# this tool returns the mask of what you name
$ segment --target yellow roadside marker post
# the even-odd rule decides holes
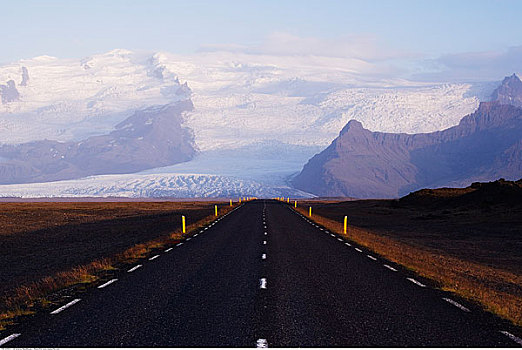
[[[287,201],[288,204],[290,202],[290,198],[288,196]]]
[[[232,200],[230,198],[230,205],[232,208]]]
[[[239,198],[239,204],[241,204],[241,198]]]
[[[185,216],[182,216],[182,232],[183,234],[186,233],[186,225]]]
[[[294,201],[294,207],[297,208],[297,201]]]
[[[218,214],[218,208],[216,204],[215,206],[215,215],[217,218]]]
[[[344,234],[348,233],[347,232],[347,216],[344,216]]]
[[[309,210],[309,217],[313,216],[312,215],[312,209],[310,205]]]

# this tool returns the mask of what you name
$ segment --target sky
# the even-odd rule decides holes
[[[522,1],[514,0],[456,0],[446,1],[400,0],[362,1],[248,0],[206,0],[161,1],[109,0],[18,0],[1,2],[0,20],[4,28],[2,38],[3,48],[0,52],[0,62],[6,63],[42,55],[48,55],[63,58],[78,58],[119,48],[141,51],[164,51],[181,54],[191,54],[209,51],[234,51],[258,54],[283,55],[318,55],[340,57],[351,57],[367,61],[415,67],[407,70],[410,78],[429,79],[487,79],[509,70],[520,72],[522,68]]]

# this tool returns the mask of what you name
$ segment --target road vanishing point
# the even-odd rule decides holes
[[[495,317],[438,289],[429,287],[429,282],[421,279],[405,269],[318,225],[283,203],[271,200],[256,200],[243,204],[235,210],[196,232],[190,239],[163,250],[96,288],[91,289],[48,312],[38,314],[27,322],[13,328],[16,332],[0,333],[0,346],[19,347],[316,347],[364,347],[368,346],[391,347],[508,347],[517,346],[520,339],[498,324]]]

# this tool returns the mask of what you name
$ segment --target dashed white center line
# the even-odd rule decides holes
[[[180,246],[184,243],[179,243],[175,246]]]
[[[406,279],[413,283],[421,287],[426,287],[425,285],[418,281],[412,278],[408,278]]]
[[[74,299],[74,300],[59,308],[51,312],[52,315],[57,314],[69,307],[79,302],[82,299]]]
[[[348,246],[351,246],[351,244],[346,242],[344,244]]]
[[[396,272],[398,271],[394,268],[388,265],[384,264],[383,266],[387,268],[392,271]]]
[[[459,303],[451,299],[447,298],[442,298],[442,299],[458,308],[466,312],[470,312],[470,310]]]
[[[198,233],[203,233],[205,231],[203,230]]]
[[[139,264],[135,266],[127,271],[128,273],[129,271],[129,273],[134,271],[143,266]]]
[[[22,334],[16,333],[15,333],[1,340],[0,341],[0,346],[1,346],[14,339],[21,335]],[[259,343],[259,340],[258,341]]]
[[[263,289],[267,289],[267,283],[266,278],[261,278],[260,281],[260,288]]]
[[[266,258],[266,254],[262,254],[262,260],[265,260]]]
[[[263,245],[266,245],[267,243],[266,239],[264,242],[263,240]]]
[[[164,252],[168,253],[169,252],[174,248],[169,248],[164,251]]]
[[[194,234],[194,237],[197,237],[198,235],[199,234]]]
[[[264,235],[267,235],[267,232],[264,232]]]
[[[256,347],[259,348],[268,348],[268,343],[266,339],[258,339],[256,343]]]
[[[98,289],[100,289],[104,288],[113,283],[117,281],[119,279],[113,279],[109,281],[99,286],[98,285]]]
[[[335,235],[333,234],[329,234],[332,236],[330,237],[335,237]]]
[[[338,241],[343,242],[343,239],[339,238],[337,238]]]
[[[515,342],[519,344],[520,345],[522,345],[522,339],[521,339],[514,335],[506,331],[501,331],[499,332],[507,336]]]
[[[370,255],[368,255],[366,256],[372,260],[376,261],[377,259],[374,257]]]
[[[191,239],[191,237],[189,237],[185,239],[187,240],[185,241],[190,241]]]
[[[151,261],[159,257],[159,255],[156,255],[150,258],[149,257],[149,261]]]
[[[362,250],[358,248],[355,248],[355,250],[362,253]]]

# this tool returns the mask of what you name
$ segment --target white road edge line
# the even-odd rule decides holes
[[[184,243],[179,243],[175,246],[180,246]]]
[[[143,266],[140,264],[137,265],[127,271],[128,273],[129,271],[129,273],[134,271]]]
[[[345,245],[350,246],[351,246],[351,244],[347,242],[345,242]]]
[[[362,250],[358,248],[355,248],[355,250],[361,253],[362,253]]]
[[[329,234],[333,237],[335,237],[335,235],[333,234]]]
[[[256,348],[268,348],[268,343],[266,339],[258,339],[256,343]]]
[[[119,279],[113,279],[109,281],[99,286],[98,285],[98,289],[100,289],[104,288],[113,283],[117,281]]]
[[[263,289],[267,289],[267,285],[266,285],[267,283],[266,278],[261,278],[260,281],[260,288]]]
[[[466,312],[470,312],[470,310],[459,303],[449,298],[442,298],[442,299],[458,308]]]
[[[366,256],[372,260],[376,261],[378,259],[370,255],[368,255]]]
[[[338,241],[343,242],[343,239],[339,238],[337,238]]]
[[[170,252],[173,248],[172,247],[167,249],[163,252],[169,253],[167,252]]]
[[[421,287],[426,287],[425,285],[418,281],[412,278],[408,278],[406,279],[413,283]]]
[[[500,332],[508,337],[512,340],[520,345],[522,345],[522,339],[521,339],[514,335],[506,331],[500,331]]]
[[[159,255],[156,255],[150,258],[149,257],[149,261],[151,261],[159,257]]]
[[[50,313],[51,314],[57,314],[69,307],[79,302],[82,299],[74,299],[74,300],[55,310]]]
[[[16,333],[14,334],[13,334],[1,340],[0,341],[0,346],[1,346],[14,339],[21,335],[20,333]]]
[[[388,265],[384,264],[383,266],[387,268],[392,271],[396,272],[398,271],[394,268]]]

